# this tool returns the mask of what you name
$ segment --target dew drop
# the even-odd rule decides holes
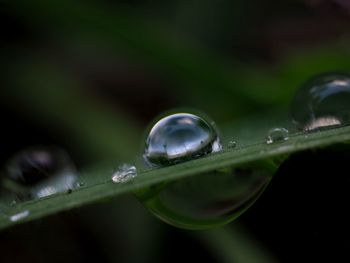
[[[76,186],[79,188],[83,187],[85,184],[84,182],[77,182]]]
[[[251,205],[260,195],[268,183],[275,168],[271,169],[275,165],[261,161],[245,167],[228,167],[224,169],[209,171],[179,180],[165,182],[139,190],[135,193],[139,200],[156,216],[165,222],[177,227],[189,229],[203,229],[225,224],[235,219]],[[157,122],[151,130],[147,139],[144,157],[146,164],[152,167],[162,167],[194,159],[222,150],[222,146],[216,127],[211,125],[212,122],[192,114],[184,113],[169,115]],[[232,140],[229,145],[234,149],[236,142]]]
[[[350,75],[343,73],[328,73],[317,76],[305,83],[296,94],[291,106],[291,114],[293,122],[294,122],[299,130],[310,131],[326,127],[333,127],[341,125],[345,125],[350,123]]]
[[[238,142],[232,140],[228,142],[228,146],[226,146],[230,149],[234,149],[236,147],[237,143]]]
[[[287,129],[283,128],[274,128],[269,131],[267,136],[266,139],[266,143],[268,144],[272,144],[277,142],[281,142],[285,141],[289,139],[289,132]]]
[[[124,164],[120,166],[119,165],[118,170],[116,170],[112,175],[112,181],[115,183],[124,183],[129,181],[137,176],[137,170],[135,166],[133,165],[128,164]]]
[[[3,185],[7,190],[16,195],[19,199],[23,200],[35,198],[43,198],[60,192],[64,192],[74,187],[77,177],[77,173],[75,168],[67,154],[61,149],[50,147],[38,147],[24,150],[13,156],[7,163],[4,174]]]
[[[29,216],[30,214],[29,210],[25,210],[21,212],[13,215],[9,217],[9,220],[12,222],[16,222],[21,220]]]
[[[143,157],[148,166],[159,167],[175,164],[204,156],[211,153],[220,151],[222,148],[221,142],[216,129],[215,126],[211,125],[211,121],[195,115],[187,113],[176,113],[163,118],[154,125],[149,133],[146,141],[146,145]]]

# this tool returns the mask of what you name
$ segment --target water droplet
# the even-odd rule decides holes
[[[204,156],[211,153],[220,151],[222,147],[218,133],[214,125],[210,125],[211,121],[195,115],[187,113],[176,113],[163,118],[154,125],[149,133],[146,143],[146,147],[143,155],[144,159],[149,166],[166,166],[190,160],[196,158]]]
[[[83,182],[79,182],[76,184],[78,188],[82,187],[86,184]]]
[[[262,161],[244,167],[234,168],[228,168],[196,175],[178,181],[165,183],[140,190],[137,194],[138,197],[149,210],[159,218],[165,222],[177,227],[189,229],[203,229],[225,224],[233,220],[251,206],[260,195],[266,187],[274,171],[275,164],[271,163],[268,164]]]
[[[228,148],[230,149],[234,149],[236,147],[237,143],[238,142],[232,140],[228,142]]]
[[[112,176],[112,181],[115,183],[124,183],[129,181],[137,176],[137,170],[135,166],[128,164],[124,164],[120,166],[119,166],[118,170],[113,173]]]
[[[264,190],[276,168],[274,162],[260,161],[245,167],[228,168],[207,172],[172,182],[166,182],[137,191],[136,195],[150,211],[162,220],[177,227],[191,229],[202,229],[225,224],[235,219],[251,205]],[[144,158],[149,166],[161,167],[186,161],[222,150],[222,146],[215,126],[210,125],[211,122],[195,115],[184,113],[169,115],[157,122],[151,130],[147,139]],[[231,141],[231,147],[235,146],[237,142]]]
[[[272,128],[268,133],[268,135],[266,139],[266,143],[268,144],[272,144],[276,142],[280,142],[288,140],[289,138],[288,136],[289,132],[287,129],[283,128]]]
[[[25,218],[29,216],[30,214],[29,210],[25,210],[21,212],[13,215],[9,217],[10,221],[15,222],[16,222]]]
[[[52,195],[60,192],[64,192],[74,187],[77,176],[76,169],[65,152],[57,148],[40,147],[36,148],[32,148],[21,151],[11,158],[7,163],[3,183],[5,188],[15,194],[20,199],[40,198]]]
[[[317,76],[306,83],[302,87],[296,94],[291,107],[291,113],[293,121],[299,130],[310,131],[326,127],[331,127],[348,124],[350,123],[350,75],[343,73],[328,73]]]

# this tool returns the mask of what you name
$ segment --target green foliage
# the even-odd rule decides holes
[[[139,169],[138,176],[130,182],[121,184],[114,184],[111,179],[113,165],[105,165],[101,168],[96,168],[89,171],[83,172],[81,176],[82,180],[87,181],[87,186],[75,190],[71,193],[64,193],[43,199],[18,204],[5,213],[13,215],[24,210],[30,210],[30,216],[18,222],[13,222],[9,221],[8,215],[3,214],[0,223],[0,228],[4,228],[12,225],[40,218],[61,211],[89,204],[101,200],[136,191],[148,186],[172,180],[177,180],[189,176],[199,176],[204,172],[231,166],[237,166],[252,163],[259,160],[277,160],[278,163],[288,155],[295,152],[315,148],[325,147],[332,144],[350,141],[350,127],[344,127],[308,134],[300,133],[291,136],[286,142],[269,145],[266,144],[264,138],[256,137],[257,144],[249,145],[243,145],[236,149],[226,151],[203,158],[164,168],[145,170]],[[255,131],[257,135],[262,131],[252,122],[248,132]],[[237,124],[235,129],[240,130]]]
[[[238,60],[239,54],[224,54],[205,45],[201,40],[185,34],[172,25],[166,16],[173,11],[167,10],[167,4],[159,4],[162,14],[155,16],[129,8],[125,5],[109,6],[97,1],[39,0],[2,1],[10,13],[43,39],[40,43],[6,46],[0,50],[2,58],[1,69],[6,75],[0,91],[1,106],[27,120],[64,145],[69,145],[69,151],[82,162],[79,180],[85,183],[83,187],[42,199],[19,203],[13,206],[0,202],[0,230],[75,208],[90,208],[89,204],[112,200],[128,194],[139,193],[146,187],[201,174],[213,170],[230,167],[248,166],[258,162],[274,163],[277,167],[293,153],[311,149],[316,149],[350,141],[350,126],[309,133],[294,132],[285,113],[275,113],[279,110],[285,112],[297,88],[307,79],[322,72],[350,69],[350,53],[347,36],[312,48],[290,49],[272,63]],[[133,113],[119,105],[111,105],[94,95],[90,84],[72,62],[77,60],[79,65],[99,63],[98,57],[106,64],[121,60],[120,65],[129,64],[142,65],[141,69],[163,80],[161,89],[135,90],[135,97],[142,97],[148,92],[159,92],[173,99],[175,106],[196,108],[211,116],[222,130],[225,147],[232,139],[237,142],[236,148],[184,163],[160,169],[145,169],[139,162],[145,125],[136,115],[145,110],[138,107]],[[196,4],[181,1],[171,1],[171,5],[184,11],[180,20],[190,25],[193,31],[200,29],[204,36],[210,30],[211,41],[220,36],[227,36],[228,29],[232,33],[230,37],[239,39],[246,29],[242,24],[259,24],[259,19],[251,18],[259,13],[259,6],[252,12],[252,17],[246,16],[251,4],[244,1],[223,1],[225,5],[213,7],[211,1],[204,1],[199,12]],[[271,258],[254,246],[241,231],[241,226],[218,229],[191,234],[203,242],[219,258],[226,262],[272,262]],[[111,179],[113,171],[122,162],[137,163],[138,176],[128,183],[114,184]],[[269,129],[283,126],[291,131],[288,141],[267,145],[265,141]],[[135,221],[134,240],[140,240],[139,230],[150,235],[152,231],[144,228],[144,222],[138,217]],[[29,216],[15,222],[9,220],[10,216],[29,210]],[[237,25],[233,27],[228,23],[223,29],[222,11],[227,19],[234,19]],[[93,218],[105,223],[105,216],[99,210]],[[129,222],[134,215],[126,207],[123,213]],[[104,245],[114,251],[115,247],[104,240]],[[213,14],[213,20],[207,19]]]

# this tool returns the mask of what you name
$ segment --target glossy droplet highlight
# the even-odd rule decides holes
[[[222,148],[221,142],[216,129],[215,126],[211,125],[211,121],[195,115],[187,113],[176,113],[163,118],[156,123],[152,128],[147,138],[146,145],[143,157],[146,162],[149,166],[165,166],[174,164],[204,156],[211,153],[220,151]]]
[[[64,192],[74,187],[77,177],[77,173],[75,168],[67,154],[61,149],[50,147],[38,147],[24,150],[18,153],[8,161],[5,170],[3,184],[6,189],[22,199],[40,198],[52,195],[60,192]]]
[[[29,216],[30,214],[29,210],[24,210],[26,211],[23,211],[19,213],[13,215],[9,217],[9,218],[11,222],[16,222],[21,220]]]
[[[187,229],[203,229],[223,225],[229,223],[240,215],[251,206],[264,190],[271,178],[275,170],[275,165],[264,161],[243,167],[229,168],[204,173],[189,177],[178,181],[165,183],[153,186],[138,192],[138,197],[149,210],[161,220],[174,226]]]
[[[128,164],[124,164],[120,166],[119,166],[118,170],[112,173],[112,181],[115,183],[123,183],[127,182],[131,180],[137,176],[137,170],[135,166],[133,165]]]
[[[79,188],[80,188],[84,186],[86,184],[83,182],[79,182],[75,185]]]
[[[272,144],[277,142],[281,142],[285,141],[289,139],[289,132],[287,129],[283,128],[274,128],[269,131],[267,136],[266,139],[266,143],[268,144]]]
[[[230,142],[229,140],[227,147],[230,149],[234,149],[236,147],[237,143],[236,141],[231,140]]]
[[[310,131],[326,127],[332,127],[342,125],[350,124],[350,75],[345,73],[326,73],[318,76],[305,83],[296,94],[291,106],[291,115],[293,121],[299,130]]]

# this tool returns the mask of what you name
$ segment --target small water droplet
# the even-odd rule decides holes
[[[124,164],[120,166],[119,166],[118,170],[112,173],[112,181],[115,183],[124,183],[129,181],[137,176],[137,170],[135,166],[133,165],[128,164]]]
[[[30,215],[30,211],[29,210],[25,210],[21,212],[13,215],[9,217],[10,221],[12,222],[16,222],[25,218],[29,216]]]
[[[61,149],[49,147],[38,147],[36,148],[29,148],[18,153],[7,162],[3,183],[4,187],[9,191],[13,193],[20,199],[40,198],[49,196],[60,192],[64,192],[74,187],[77,177],[77,173],[75,168],[67,154],[63,151]]]
[[[211,125],[211,121],[206,120],[201,117],[187,113],[176,113],[163,118],[154,125],[151,130],[146,141],[146,145],[143,157],[149,167],[155,166],[157,167],[171,165],[207,155],[211,153],[220,151],[222,147],[218,133],[215,127]]]
[[[226,146],[230,149],[234,149],[236,147],[237,143],[238,142],[232,140],[228,142],[228,146]]]
[[[86,184],[83,182],[79,182],[76,184],[78,188],[82,187]]]
[[[266,143],[268,144],[272,144],[276,142],[280,142],[285,141],[289,139],[289,132],[287,129],[283,128],[274,128],[269,131],[266,139]]]
[[[291,108],[291,114],[293,122],[294,122],[299,130],[312,131],[322,128],[350,124],[350,75],[343,73],[328,73],[317,76],[304,84],[295,96]]]

